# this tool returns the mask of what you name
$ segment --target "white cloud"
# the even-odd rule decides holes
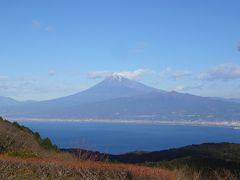
[[[136,79],[144,75],[148,72],[148,70],[142,69],[137,69],[139,70],[131,71],[126,71],[116,72],[112,74],[115,75],[125,77],[131,79]]]
[[[143,69],[136,69],[138,70],[130,71],[121,71],[117,72],[105,71],[98,71],[90,72],[88,75],[88,77],[96,79],[97,78],[105,78],[111,76],[119,76],[131,79],[136,79],[144,75],[149,72],[149,70]]]
[[[168,77],[176,80],[181,78],[191,76],[193,73],[192,72],[188,70],[184,70],[180,71],[174,70],[171,68],[169,67],[165,69],[160,72],[160,76],[164,77]]]
[[[173,90],[181,92],[191,90],[198,90],[203,88],[203,85],[199,84],[201,85],[186,86],[182,85],[179,85]]]
[[[179,85],[173,90],[178,91],[185,91],[186,89],[186,87],[182,85]]]
[[[201,73],[197,76],[197,79],[202,80],[210,81],[217,80],[225,80],[223,81],[229,80],[240,79],[240,65],[238,64],[234,64],[230,63],[228,64],[221,64],[213,68],[208,70]]]

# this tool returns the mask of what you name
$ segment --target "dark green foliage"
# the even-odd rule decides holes
[[[34,135],[34,132],[29,128],[19,124],[16,122],[11,123],[16,127],[30,134]]]
[[[204,157],[223,160],[226,161],[231,161],[240,162],[240,144],[228,143],[204,143],[206,144],[196,145],[192,145],[176,149],[164,150],[163,151],[145,152],[137,153],[139,152],[133,152],[125,154],[119,155],[109,155],[109,158],[112,159],[127,163],[139,163],[150,162],[169,161],[181,158],[190,157],[195,157],[204,158]]]
[[[35,153],[31,151],[27,150],[20,150],[16,151],[9,151],[4,154],[11,156],[26,158],[29,157],[35,157],[39,156]]]
[[[132,154],[141,155],[147,153],[146,151],[142,151],[138,150],[140,151],[134,151],[126,153],[127,154]]]
[[[34,135],[36,139],[41,139],[41,137],[39,133],[37,132],[35,132]]]
[[[58,151],[58,147],[57,146],[52,144],[51,140],[48,138],[44,138],[46,139],[42,139],[41,144],[45,149],[54,150],[54,151]]]
[[[232,175],[236,177],[240,178],[240,144],[228,143],[206,143],[199,145],[192,145],[181,148],[161,151],[149,152],[141,152],[143,153],[133,152],[121,155],[109,155],[109,159],[116,162],[131,163],[135,163],[149,166],[154,167],[159,167],[168,169],[173,170],[178,170],[187,169],[188,172],[192,172],[193,174],[196,172],[201,172],[201,176],[204,178],[209,178],[215,172],[219,172],[226,171]]]
[[[1,146],[0,147],[0,153],[1,153],[5,152],[5,148]]]

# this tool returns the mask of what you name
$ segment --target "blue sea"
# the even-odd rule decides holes
[[[61,148],[80,148],[115,154],[124,153],[131,151],[140,150],[150,151],[181,147],[186,145],[210,142],[229,142],[240,143],[240,130],[231,128],[221,127],[194,126],[178,125],[148,124],[135,124],[113,123],[98,123],[76,122],[21,122],[19,123],[31,128],[32,130],[40,133],[42,137],[48,137],[57,145]]]

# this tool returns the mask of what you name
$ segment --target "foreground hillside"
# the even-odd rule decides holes
[[[21,126],[17,123],[12,123],[6,120],[3,120],[0,116],[0,153],[3,153],[11,155],[28,156],[36,156],[47,157],[49,154],[54,155],[59,151],[57,147],[51,143],[50,139],[47,138],[43,139],[41,137],[38,133],[35,133],[28,128],[23,126]]]
[[[137,151],[120,155],[102,154],[98,152],[94,152],[83,150],[78,149],[74,149],[64,150],[70,152],[76,156],[83,159],[94,158],[98,160],[108,159],[110,161],[121,163],[126,163],[137,164],[150,167],[159,167],[177,172],[177,179],[185,179],[189,180],[193,179],[210,180],[236,180],[240,179],[240,144],[226,143],[205,143],[207,144],[192,145],[180,148],[160,151],[150,152]]]
[[[174,170],[180,170],[182,171],[187,169],[187,173],[197,174],[204,179],[240,179],[240,144],[226,143],[216,143],[218,144],[210,143],[204,144],[187,146],[182,148],[151,152],[134,152],[121,155],[110,155],[109,158],[115,161],[129,163],[135,163],[147,165],[153,167],[160,167],[169,169]]]
[[[34,133],[28,128],[21,126],[16,123],[11,123],[0,118],[0,180],[11,179],[84,179],[99,179],[103,180],[106,179],[127,180],[138,179],[143,180],[147,179],[151,180],[158,179],[170,180],[175,179],[175,175],[172,171],[164,170],[160,168],[152,168],[143,166],[131,165],[116,163],[99,162],[87,160],[81,161],[75,158],[72,154],[60,152],[56,146],[52,144],[48,138],[42,139],[38,133]]]
[[[222,143],[216,144],[210,143],[206,144],[186,146],[182,148],[151,152],[144,152],[140,151],[119,155],[104,154],[78,149],[70,149],[60,150],[47,138],[43,139],[38,133],[34,133],[28,128],[15,123],[11,123],[0,118],[0,179],[82,179],[105,180],[103,179],[130,180],[171,180],[175,179],[182,180],[236,180],[240,179],[240,144]]]
[[[136,179],[143,180],[162,180],[160,179],[168,180],[175,179],[175,174],[169,171],[157,168],[153,168],[140,166],[121,164],[113,164],[101,162],[72,160],[58,160],[39,158],[23,158],[4,156],[0,156],[0,179],[84,179],[99,179],[128,180]]]

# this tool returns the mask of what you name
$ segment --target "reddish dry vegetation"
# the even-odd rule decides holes
[[[171,180],[175,179],[175,175],[173,172],[156,168],[152,168],[140,166],[132,165],[121,164],[107,163],[91,161],[63,160],[50,159],[42,158],[25,158],[11,157],[3,155],[0,155],[0,179],[29,179],[27,178],[35,179],[40,179],[38,178],[47,179],[119,179],[123,180],[124,179],[129,180],[133,179],[152,180]]]
[[[150,180],[159,179],[170,180],[175,179],[175,174],[169,171],[160,169],[140,166],[103,162],[78,160],[68,153],[64,153],[53,151],[52,149],[46,148],[40,143],[41,139],[28,129],[15,124],[13,124],[0,118],[0,180],[11,179],[39,179],[43,180],[48,179],[77,179],[102,180],[106,179],[123,180]]]

